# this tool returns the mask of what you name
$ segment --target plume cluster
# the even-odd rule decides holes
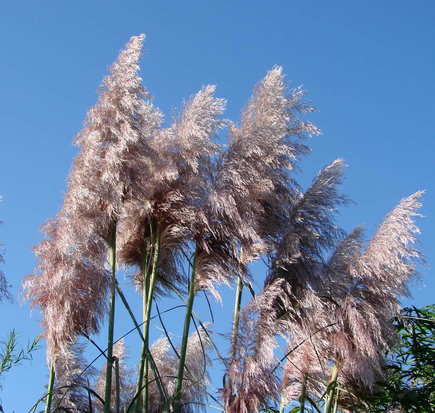
[[[146,203],[142,198],[137,202],[130,202],[125,205],[121,225],[122,230],[119,246],[119,254],[122,261],[128,265],[142,266],[150,239],[150,225],[159,226],[160,235],[159,281],[163,287],[167,284],[184,284],[185,280],[180,271],[178,263],[180,255],[187,247],[188,242],[203,240],[202,234],[209,232],[210,224],[204,210],[210,191],[210,170],[212,159],[218,152],[218,147],[212,140],[217,130],[223,126],[223,122],[218,119],[224,108],[225,100],[214,97],[215,86],[208,86],[203,88],[186,103],[180,115],[169,128],[162,129],[150,140],[150,144],[161,161],[159,167],[155,169],[155,183]]]
[[[415,211],[420,207],[419,199],[423,192],[417,192],[401,201],[387,216],[370,242],[364,247],[361,228],[357,228],[343,239],[338,245],[327,262],[320,269],[321,284],[308,295],[316,296],[315,306],[305,302],[296,302],[300,306],[298,318],[287,317],[290,344],[289,349],[296,345],[297,351],[292,351],[287,358],[289,363],[299,369],[303,375],[293,374],[293,381],[298,387],[305,379],[308,390],[313,394],[319,394],[318,382],[326,383],[333,366],[339,370],[338,380],[342,386],[355,394],[365,391],[371,391],[375,382],[383,375],[384,359],[387,350],[392,348],[397,339],[391,320],[400,312],[399,297],[407,291],[406,284],[415,273],[415,265],[417,260],[421,259],[421,255],[412,245],[415,241],[415,235],[418,231],[412,218],[419,214]],[[301,350],[305,359],[311,353],[311,364],[307,367],[301,368]],[[299,342],[304,344],[297,348]]]
[[[108,285],[106,266],[107,243],[113,236],[125,202],[137,200],[146,203],[150,192],[150,181],[155,165],[152,160],[159,159],[147,141],[158,131],[161,120],[161,113],[154,108],[138,74],[139,62],[144,35],[132,37],[111,68],[109,74],[104,80],[99,100],[95,106],[89,110],[85,126],[74,141],[81,147],[70,173],[68,188],[62,208],[55,218],[43,228],[48,238],[34,249],[40,263],[35,273],[25,281],[26,296],[31,300],[32,304],[41,308],[48,342],[48,359],[53,360],[58,352],[68,352],[68,348],[83,330],[89,334],[97,331],[106,309],[105,299]]]
[[[268,250],[273,239],[287,218],[288,208],[295,195],[295,183],[288,174],[294,167],[298,157],[308,151],[307,147],[299,142],[302,138],[320,133],[318,129],[310,123],[299,119],[298,114],[312,111],[314,109],[303,101],[303,89],[296,89],[288,92],[281,67],[274,67],[256,87],[252,96],[242,114],[240,126],[229,123],[230,142],[227,150],[223,151],[218,159],[213,180],[213,189],[205,208],[210,223],[209,230],[213,235],[203,248],[203,252],[199,260],[200,285],[218,296],[214,286],[217,281],[228,284],[235,277],[245,278],[247,274],[246,265]]]
[[[338,187],[341,183],[344,163],[339,159],[334,161],[323,169],[313,181],[310,187],[303,193],[299,191],[290,210],[289,219],[281,228],[281,232],[271,257],[272,265],[266,283],[278,278],[283,278],[290,284],[294,299],[299,300],[298,294],[303,294],[313,288],[318,284],[318,269],[322,262],[324,253],[333,246],[343,233],[334,221],[339,205],[346,203],[346,198],[338,192]]]
[[[295,339],[305,335],[310,336],[315,328],[306,316],[307,309],[320,307],[322,303],[315,291],[321,280],[318,273],[324,251],[334,243],[341,233],[332,221],[338,205],[347,200],[338,193],[337,187],[341,182],[343,162],[338,159],[322,170],[305,193],[295,189],[292,201],[288,206],[287,219],[281,226],[275,237],[274,247],[271,253],[271,266],[261,298],[268,296],[267,303],[258,314],[257,322],[250,328],[263,338],[259,342],[269,343],[273,341],[277,334],[290,335]],[[261,357],[254,357],[254,367],[261,369],[263,365],[273,366],[273,372],[266,376],[265,389],[260,394],[256,405],[244,407],[246,412],[254,412],[265,400],[264,395],[268,395],[273,399],[278,400],[279,386],[273,391],[266,386],[277,382],[276,361],[273,351],[274,346],[270,345],[263,348],[270,350]],[[253,375],[248,369],[237,373],[230,367],[228,374],[230,381],[246,381],[251,374],[251,382],[258,384],[257,375]],[[295,386],[294,380],[287,375],[283,386],[288,398],[289,386]],[[238,351],[243,351],[248,346],[239,339],[237,343]],[[255,352],[260,346],[257,338],[254,343]],[[250,393],[246,393],[244,399],[250,400]],[[241,313],[252,312],[249,307]],[[248,388],[242,384],[241,389]],[[248,333],[248,337],[252,337],[252,333]],[[236,377],[241,374],[243,379]]]
[[[418,230],[414,222],[422,192],[418,192],[403,200],[387,216],[375,235],[365,248],[361,227],[342,238],[343,232],[334,225],[333,218],[337,204],[347,202],[336,190],[341,178],[342,161],[335,161],[321,172],[306,193],[300,196],[294,205],[288,225],[278,243],[271,261],[272,265],[263,293],[255,298],[241,313],[241,325],[238,339],[236,356],[231,359],[227,373],[232,387],[224,389],[223,395],[228,411],[254,412],[271,400],[284,406],[310,395],[318,398],[324,392],[333,367],[339,370],[338,382],[352,394],[371,390],[374,384],[382,375],[386,351],[392,348],[397,338],[391,320],[400,311],[399,298],[407,292],[406,284],[415,273],[415,264],[422,256],[413,246]],[[274,341],[278,333],[286,337],[288,348],[285,358],[286,362],[282,376],[278,372]],[[323,257],[333,248],[328,261]],[[259,308],[257,302],[267,302]]]

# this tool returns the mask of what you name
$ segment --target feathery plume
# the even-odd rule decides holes
[[[117,361],[112,365],[113,374],[112,372],[113,377],[116,377],[116,368],[119,368],[119,401],[120,411],[124,411],[128,406],[134,394],[135,387],[132,381],[133,371],[127,367],[125,360],[127,359],[124,339],[122,339],[115,343],[113,349],[113,356]],[[105,392],[106,372],[106,368],[103,366],[96,383],[96,393],[100,395],[100,397],[104,399]],[[111,411],[116,412],[117,396],[117,386],[114,382],[112,386],[111,407]],[[103,411],[103,406],[98,403],[97,411]]]
[[[277,377],[275,373],[275,367],[278,361],[273,351],[277,348],[276,336],[284,331],[282,322],[271,309],[274,302],[286,288],[283,280],[276,280],[267,286],[261,294],[256,296],[242,311],[240,317],[239,335],[235,348],[235,353],[229,362],[229,366],[226,374],[227,378],[227,385],[222,391],[226,411],[230,413],[253,413],[266,406],[266,402],[279,400],[279,386]]]
[[[242,116],[240,128],[230,124],[231,141],[228,149],[221,156],[217,164],[217,171],[214,178],[214,188],[207,206],[207,213],[211,218],[214,237],[209,247],[210,253],[205,252],[199,260],[200,281],[219,299],[217,291],[211,287],[213,280],[227,283],[236,276],[246,278],[247,273],[246,265],[267,250],[271,240],[286,219],[287,207],[294,194],[292,185],[293,181],[289,177],[288,172],[293,169],[296,159],[309,149],[295,140],[319,132],[314,126],[298,119],[297,114],[314,110],[302,101],[304,93],[300,88],[287,93],[282,67],[274,67],[257,86]]]
[[[121,224],[123,230],[120,241],[120,259],[127,264],[141,266],[143,262],[150,236],[150,222],[159,226],[161,235],[161,245],[158,272],[158,278],[163,287],[168,280],[172,284],[182,284],[185,280],[179,269],[178,261],[186,242],[209,230],[208,219],[203,209],[210,192],[211,158],[217,154],[219,148],[212,140],[217,130],[225,124],[217,117],[223,112],[225,100],[213,97],[215,86],[207,86],[194,95],[185,105],[181,114],[171,127],[161,130],[151,142],[151,147],[165,163],[161,162],[155,169],[157,178],[147,202],[125,203],[124,214]]]
[[[321,262],[323,253],[335,245],[337,240],[341,237],[342,232],[334,222],[338,206],[347,202],[346,198],[338,192],[338,187],[342,182],[342,178],[344,163],[341,159],[337,159],[323,169],[314,180],[312,184],[305,193],[299,193],[291,209],[289,219],[282,232],[281,238],[277,246],[275,267],[278,270],[286,265],[301,263],[307,268]]]
[[[72,346],[68,354],[64,353],[57,358],[55,363],[56,383],[56,392],[54,398],[54,403],[55,409],[62,410],[62,409],[72,413],[81,413],[89,410],[89,396],[86,388],[90,387],[90,382],[94,379],[96,372],[93,367],[88,367],[86,360],[84,358],[85,345],[76,342]]]
[[[314,110],[302,101],[304,93],[300,88],[287,93],[282,67],[274,67],[257,86],[242,116],[240,127],[230,126],[231,143],[220,161],[213,207],[218,217],[226,225],[222,232],[231,231],[227,236],[235,236],[241,244],[247,261],[257,257],[260,253],[265,251],[267,242],[273,237],[287,217],[288,205],[294,194],[294,181],[289,178],[288,172],[293,169],[298,157],[309,150],[306,146],[296,141],[306,136],[318,134],[319,130],[310,123],[299,120],[297,114]]]
[[[47,357],[50,365],[55,360],[57,356],[68,357],[70,349],[78,334],[83,332],[90,334],[98,331],[100,322],[106,310],[105,301],[108,280],[105,270],[92,260],[86,258],[86,254],[77,255],[64,253],[58,242],[59,219],[53,219],[45,224],[42,230],[47,238],[34,248],[34,252],[39,259],[39,263],[34,273],[28,276],[24,283],[25,297],[31,300],[31,305],[40,307],[43,317],[43,325],[47,342]]]
[[[68,217],[85,219],[91,233],[100,235],[103,239],[107,239],[113,222],[119,219],[125,201],[131,199],[146,201],[152,189],[150,180],[157,155],[150,146],[150,141],[160,127],[162,115],[151,103],[148,91],[144,88],[138,75],[139,67],[138,63],[141,53],[144,36],[133,36],[110,69],[110,74],[104,79],[99,101],[88,113],[84,128],[78,135],[75,142],[82,148],[70,174],[69,185],[63,213]]]
[[[207,369],[211,365],[211,360],[207,352],[211,344],[210,337],[211,332],[207,330],[208,324],[199,327],[198,330],[189,337],[186,355],[186,370],[184,378],[185,382],[181,398],[182,412],[185,413],[205,410],[207,397],[207,386],[209,383],[209,377]]]
[[[322,267],[324,253],[336,244],[337,240],[342,236],[342,231],[334,222],[337,206],[346,203],[347,199],[339,193],[337,188],[342,180],[342,171],[344,164],[342,160],[335,160],[320,172],[306,192],[299,194],[290,212],[288,222],[284,227],[271,258],[272,265],[265,282],[265,286],[277,279],[283,278],[289,286],[288,290],[290,295],[285,299],[290,299],[291,306],[286,306],[282,304],[283,295],[277,297],[274,308],[278,315],[286,313],[290,308],[293,312],[291,319],[298,320],[297,324],[303,323],[305,308],[320,308],[321,304],[316,292],[322,280],[318,269]],[[293,321],[289,319],[289,329],[293,328]],[[308,335],[310,330],[307,324],[304,328]]]
[[[78,135],[75,141],[81,148],[70,173],[68,189],[63,206],[54,224],[56,230],[49,230],[48,239],[35,249],[40,262],[37,271],[25,282],[26,296],[33,304],[41,307],[48,339],[48,353],[49,359],[58,351],[69,347],[82,330],[91,333],[97,331],[100,321],[105,313],[105,300],[108,283],[105,265],[108,243],[125,200],[134,197],[143,199],[148,192],[149,158],[155,157],[146,140],[156,133],[161,121],[160,112],[153,107],[137,73],[139,69],[138,63],[144,36],[133,36],[111,68],[108,76],[104,79],[99,101],[88,113],[84,129]]]
[[[297,89],[287,93],[282,67],[274,67],[257,86],[243,114],[240,127],[231,126],[230,131],[232,139],[228,150],[220,162],[214,206],[218,220],[227,224],[224,231],[225,237],[233,240],[233,250],[240,248],[240,252],[235,254],[233,267],[239,278],[238,283],[232,337],[232,358],[237,358],[238,347],[240,299],[243,286],[243,280],[247,275],[245,265],[271,249],[289,218],[289,211],[299,193],[296,182],[290,178],[289,172],[295,168],[295,163],[300,156],[308,151],[308,147],[300,143],[300,139],[313,135],[319,134],[319,130],[310,123],[302,121],[297,117],[301,113],[315,110],[303,101],[304,90]],[[241,361],[231,360],[227,386],[230,390],[225,389],[226,404],[239,403],[230,401],[238,385],[230,382],[238,377],[231,370]],[[261,390],[258,390],[258,401],[253,404],[262,402]],[[271,330],[270,340],[275,336]],[[267,312],[265,317],[270,321]],[[266,385],[263,390],[269,391]],[[269,362],[273,357],[269,354]]]
[[[422,255],[413,245],[419,232],[413,218],[421,215],[416,212],[421,205],[419,201],[424,191],[419,191],[401,200],[398,206],[389,213],[370,242],[367,248],[358,258],[351,261],[347,278],[338,278],[337,283],[344,283],[347,287],[340,297],[334,289],[334,296],[341,306],[335,309],[335,316],[339,321],[340,333],[334,336],[339,342],[336,348],[338,359],[342,365],[343,379],[347,382],[370,390],[376,380],[382,375],[385,351],[391,348],[398,339],[391,321],[400,311],[399,297],[408,294],[407,284],[415,274],[417,262],[422,259]]]
[[[158,175],[167,177],[156,183],[148,202],[143,207],[143,201],[124,204],[123,235],[120,244],[120,257],[125,262],[133,263],[140,268],[140,274],[136,278],[143,287],[149,274],[150,283],[147,295],[143,300],[147,302],[145,312],[145,335],[147,335],[151,305],[149,299],[155,297],[155,293],[162,292],[169,285],[171,289],[186,285],[183,269],[178,263],[180,254],[186,254],[190,242],[198,243],[209,230],[208,220],[203,208],[209,195],[211,158],[217,152],[218,146],[211,141],[215,133],[223,124],[218,118],[224,108],[225,100],[213,97],[215,86],[207,86],[194,95],[185,106],[180,116],[170,128],[165,129],[154,138],[153,145],[160,158],[166,160],[166,164],[161,166],[162,172]],[[142,353],[138,383],[138,393],[142,386],[142,370],[146,351],[145,346]],[[151,250],[153,255],[151,274],[146,261],[150,262]],[[154,281],[158,281],[156,291]]]
[[[325,379],[324,367],[319,363],[319,354],[318,350],[312,342],[306,337],[301,336],[297,337],[292,335],[291,346],[295,343],[303,343],[295,348],[289,348],[289,353],[286,358],[287,360],[284,367],[281,391],[281,405],[285,406],[299,399],[302,404],[304,400],[307,395],[315,395],[320,396],[325,387],[321,384]]]
[[[180,404],[182,413],[190,413],[205,410],[205,404],[207,397],[207,386],[209,381],[207,369],[211,361],[207,353],[207,351],[211,343],[209,333],[207,325],[200,327],[198,331],[189,336],[186,355],[186,369]],[[178,367],[178,358],[170,350],[170,345],[166,337],[155,342],[150,350],[160,375],[169,395],[173,395],[176,388],[176,379]],[[149,405],[150,413],[158,413],[162,411],[164,404],[155,381],[154,373],[150,370]]]
[[[322,170],[305,193],[297,192],[288,214],[288,219],[277,239],[275,249],[271,255],[271,268],[265,283],[265,289],[274,284],[281,286],[282,290],[276,293],[270,307],[261,316],[267,318],[273,317],[280,321],[282,334],[286,334],[290,348],[298,343],[308,341],[303,347],[288,358],[289,362],[295,364],[292,359],[308,355],[308,350],[313,354],[323,351],[324,345],[318,331],[326,328],[325,319],[317,316],[323,314],[324,306],[322,300],[317,291],[322,284],[322,278],[319,271],[322,267],[324,252],[335,245],[343,232],[333,223],[338,205],[346,203],[347,199],[339,193],[337,188],[342,180],[342,171],[344,164],[342,160],[336,160]],[[312,387],[312,383],[308,380],[310,369],[301,373],[290,375],[295,370],[288,367],[282,387],[282,403],[285,403],[293,397],[296,391]],[[312,312],[316,312],[316,317],[309,316]],[[318,368],[312,371],[318,375]]]
[[[389,213],[373,238],[359,263],[360,277],[371,279],[371,288],[375,288],[377,283],[379,294],[385,293],[389,295],[404,296],[410,295],[406,285],[415,274],[415,263],[423,259],[422,254],[412,246],[416,241],[416,236],[420,231],[412,219],[421,215],[417,211],[421,206],[420,199],[425,191],[419,191],[406,198],[402,199],[398,206]]]
[[[324,364],[332,362],[339,370],[339,382],[349,389],[371,391],[374,382],[383,376],[384,354],[395,344],[397,337],[391,321],[400,309],[399,296],[407,292],[406,284],[414,274],[416,261],[421,259],[421,254],[411,245],[416,241],[415,234],[419,232],[412,218],[419,215],[416,211],[421,205],[419,200],[423,192],[418,192],[401,201],[387,216],[364,251],[361,228],[357,228],[342,241],[322,270],[323,282],[315,292],[321,304],[304,310],[307,319],[321,321],[332,326],[321,333],[319,339],[325,342],[319,353],[322,354]],[[317,328],[316,322],[312,322],[311,329]]]
[[[150,350],[163,385],[168,393],[170,395],[174,393],[175,387],[175,380],[177,368],[177,362],[175,356],[170,352],[171,347],[167,338],[165,337],[156,341],[150,348]],[[150,413],[160,413],[164,409],[165,401],[162,397],[157,384],[157,378],[153,370],[149,369],[148,376],[148,408]]]

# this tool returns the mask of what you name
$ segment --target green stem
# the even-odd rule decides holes
[[[152,302],[154,291],[155,284],[157,279],[157,274],[158,264],[160,253],[160,229],[158,225],[157,225],[154,244],[153,249],[154,254],[153,255],[151,275],[146,289],[147,296],[146,299],[146,311],[144,315],[144,343],[146,347],[146,353],[148,357],[149,352],[149,331],[151,316]],[[146,361],[144,379],[145,385],[146,383],[144,398],[144,412],[148,412],[148,358],[146,356]]]
[[[55,374],[54,363],[52,363],[50,368],[49,379],[48,387],[47,392],[47,399],[45,409],[45,413],[50,413],[51,411],[51,406],[53,397],[53,393]]]
[[[119,360],[117,357],[114,362],[115,366],[115,389],[116,409],[116,413],[120,413],[120,383]]]
[[[113,358],[113,345],[114,329],[116,289],[116,224],[112,231],[109,249],[109,261],[111,269],[110,290],[109,324],[108,329],[107,361],[106,368],[105,396],[104,401],[104,413],[110,413],[112,382]]]
[[[231,337],[231,355],[230,364],[236,359],[237,351],[237,345],[239,329],[240,317],[241,304],[243,288],[243,282],[241,277],[239,276],[237,280],[237,283],[235,297],[233,315],[233,321]],[[228,387],[231,388],[232,386],[231,379],[232,378],[228,377]],[[280,413],[282,413],[281,405],[280,407]]]
[[[141,355],[136,393],[137,395],[137,399],[135,411],[139,413],[143,402],[143,397],[142,393],[144,374],[145,363],[147,351],[147,347],[145,339],[146,333],[145,322],[143,325],[143,338]],[[148,292],[148,253],[144,260],[143,267],[142,294],[143,320],[145,320],[146,309],[146,305]]]
[[[324,408],[324,413],[332,413],[333,406],[336,388],[337,383],[337,379],[339,370],[337,365],[334,365],[333,369],[332,370],[331,377],[329,381],[327,390],[326,395],[326,402]]]
[[[306,390],[306,377],[305,374],[303,378],[302,385],[301,394],[299,399],[300,403],[300,413],[304,413],[305,409]]]
[[[236,355],[236,350],[238,334],[240,318],[241,301],[242,297],[243,287],[243,282],[241,277],[238,277],[237,285],[236,290],[235,300],[233,316],[232,337],[231,344],[232,342],[232,360]]]
[[[156,382],[162,399],[167,400],[168,398],[166,391],[155,362],[151,354],[148,350],[147,355],[148,359],[149,357],[150,366],[154,373],[156,377]],[[135,317],[121,289],[117,283],[117,290],[122,302],[127,310],[133,323],[135,327],[132,331],[136,329],[140,338],[141,338],[142,342],[144,341],[144,337],[142,331],[140,330],[140,326]],[[138,393],[136,392],[134,399],[133,397],[134,402],[128,407],[127,412],[128,413],[130,412],[133,405],[135,405]]]
[[[335,400],[333,409],[333,413],[337,413],[339,397],[340,390],[338,389],[337,388],[335,396]]]
[[[142,292],[143,314],[143,335],[144,339],[143,340],[137,387],[136,391],[137,399],[135,411],[139,413],[142,406],[145,413],[148,407],[148,375],[149,342],[149,329],[151,314],[153,293],[157,277],[158,262],[160,253],[160,231],[158,225],[157,227],[153,242],[153,252],[151,273],[148,277],[148,256],[145,256],[143,267],[143,285]],[[142,389],[144,390],[142,394]]]
[[[188,298],[186,306],[186,311],[184,323],[182,341],[180,353],[179,367],[178,371],[177,380],[176,390],[174,396],[174,400],[175,412],[180,411],[181,408],[180,403],[184,372],[186,359],[188,339],[190,324],[192,313],[194,299],[196,291],[195,284],[196,267],[197,255],[196,250],[192,266],[192,273],[190,283],[189,285]]]

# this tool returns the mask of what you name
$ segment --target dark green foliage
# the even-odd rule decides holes
[[[387,378],[385,382],[380,384],[379,391],[367,401],[370,413],[387,412],[394,408],[407,413],[428,413],[435,412],[435,339],[434,335],[435,327],[435,305],[431,305],[418,309],[414,307],[405,309],[395,323],[401,338],[399,346],[391,356],[387,368]]]

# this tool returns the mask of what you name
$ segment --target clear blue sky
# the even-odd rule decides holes
[[[347,230],[362,223],[371,234],[384,215],[404,197],[419,189],[427,189],[422,212],[426,217],[420,220],[422,248],[429,264],[421,269],[422,280],[413,285],[414,305],[434,303],[435,223],[435,57],[435,3],[431,1],[297,1],[138,1],[3,1],[0,14],[0,99],[1,148],[0,219],[5,222],[0,228],[0,240],[4,244],[6,263],[3,268],[13,286],[15,304],[1,304],[1,338],[12,328],[17,329],[22,344],[40,332],[38,312],[31,312],[19,296],[22,278],[33,270],[34,260],[31,249],[41,238],[39,226],[58,209],[62,201],[66,179],[75,150],[70,143],[82,125],[86,110],[96,102],[96,90],[108,67],[131,35],[146,33],[145,54],[141,64],[144,83],[155,97],[155,102],[170,118],[182,100],[209,82],[217,85],[217,95],[229,99],[226,116],[236,120],[254,85],[275,63],[283,66],[292,86],[304,85],[318,110],[311,118],[323,130],[323,136],[311,140],[312,154],[302,163],[301,182],[308,183],[319,168],[338,157],[344,158],[349,165],[343,191],[357,203],[343,211],[340,222]],[[0,396],[6,411],[25,412],[42,392],[47,376],[42,349],[32,361],[3,376]],[[229,331],[229,319],[222,316],[215,330]],[[224,305],[231,305],[231,293],[225,292]],[[175,315],[168,318],[171,325],[180,324]],[[136,360],[136,346],[131,344],[132,361]],[[225,312],[216,304],[216,316]],[[199,303],[198,311],[203,312],[203,304]],[[154,327],[155,337],[161,333]]]

